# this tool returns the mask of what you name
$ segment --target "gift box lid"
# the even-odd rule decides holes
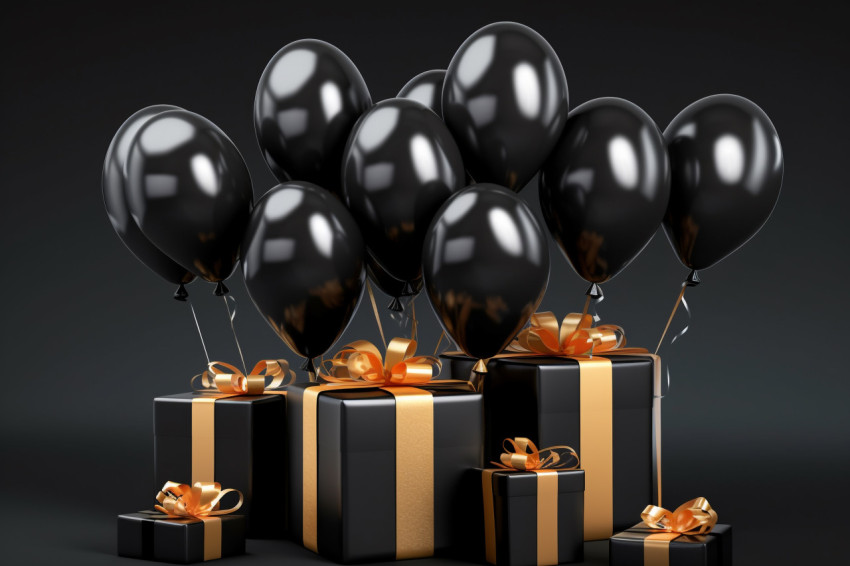
[[[537,496],[537,474],[533,472],[528,472],[500,470],[493,473],[494,493],[499,496],[506,497],[518,497]],[[577,470],[554,470],[558,475],[558,493],[584,492],[585,488],[585,470]]]
[[[268,408],[275,404],[285,403],[285,395],[270,394],[268,395],[245,395],[221,398],[215,401],[216,434],[225,437],[234,436],[239,437],[252,430],[253,411]],[[154,401],[154,435],[159,436],[166,436],[191,438],[192,403],[194,399],[216,396],[201,392],[189,392],[156,397]]]

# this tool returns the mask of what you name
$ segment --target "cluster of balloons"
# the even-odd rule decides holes
[[[265,159],[280,183],[253,205],[250,175],[237,149],[217,127],[198,115],[176,107],[154,106],[136,113],[118,130],[107,153],[103,181],[104,200],[113,226],[130,249],[152,269],[173,283],[187,283],[197,276],[218,284],[229,276],[240,257],[247,288],[256,306],[287,345],[306,359],[307,369],[338,340],[354,313],[367,276],[394,299],[389,308],[401,310],[400,298],[416,295],[423,287],[444,329],[467,354],[484,360],[500,352],[524,325],[542,300],[549,278],[548,244],[541,225],[517,194],[539,173],[539,194],[545,225],[577,273],[591,284],[602,284],[618,274],[639,254],[662,224],[681,262],[693,270],[707,268],[734,251],[758,231],[773,210],[781,186],[783,159],[778,137],[767,115],[751,101],[732,95],[709,96],[684,109],[663,132],[641,108],[619,97],[591,100],[570,111],[566,75],[557,54],[541,35],[519,23],[499,22],[476,31],[461,45],[445,70],[430,70],[411,79],[394,98],[373,104],[367,85],[351,60],[333,45],[313,39],[290,42],[271,59],[260,79],[254,103],[255,130]]]

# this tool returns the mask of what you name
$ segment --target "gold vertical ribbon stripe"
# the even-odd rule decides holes
[[[607,538],[613,534],[613,407],[612,364],[610,360],[602,358],[582,359],[578,360],[580,368],[580,442],[583,466],[586,472],[584,536],[585,541]]]
[[[518,472],[529,472],[537,474],[536,487],[536,566],[554,566],[559,563],[558,530],[558,470],[570,470],[577,469],[580,463],[577,455],[573,449],[567,446],[555,446],[539,450],[529,438],[519,437],[504,440],[505,452],[500,457],[501,462],[492,462],[498,467],[494,469],[485,469],[482,473],[482,488],[484,515],[485,541],[485,554],[487,562],[497,564],[497,546],[493,486],[493,474],[499,471]],[[568,455],[576,460],[573,466],[567,467]]]
[[[232,513],[239,509],[243,503],[243,494],[235,489],[222,489],[220,484],[213,482],[194,482],[192,486],[168,481],[156,496],[158,504],[154,507],[164,515],[160,520],[199,520],[203,522],[204,535],[203,544],[203,561],[221,558],[222,538],[222,529],[220,516]],[[239,494],[239,500],[234,506],[224,509],[220,508],[221,499],[227,494],[232,492]]]

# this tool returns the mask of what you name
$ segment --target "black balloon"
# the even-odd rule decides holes
[[[342,203],[330,193],[310,183],[293,181],[278,185],[261,198],[253,213],[243,244],[242,269],[249,294],[256,306],[279,336],[292,350],[310,361],[326,352],[344,331],[354,313],[364,282],[364,245],[355,221]]]
[[[398,93],[396,97],[410,99],[425,105],[442,118],[442,92],[446,71],[444,70],[428,70],[416,76],[407,83]]]
[[[671,164],[671,197],[663,225],[669,240],[682,263],[693,270],[708,268],[736,250],[757,233],[769,217],[778,199],[782,182],[784,165],[783,152],[776,130],[767,115],[751,101],[735,95],[723,94],[706,97],[690,105],[675,117],[664,133]]]
[[[269,62],[259,82],[254,103],[254,122],[259,144],[270,168],[280,181],[295,180],[309,181],[335,193],[340,194],[340,165],[343,151],[351,129],[361,114],[371,106],[371,98],[367,87],[357,68],[345,54],[334,46],[320,40],[306,39],[287,44]]]
[[[183,284],[191,282],[196,276],[175,262],[151,243],[141,231],[132,216],[127,202],[125,166],[133,138],[144,123],[152,117],[164,111],[178,109],[178,107],[167,105],[155,105],[140,110],[127,119],[117,131],[110,144],[106,154],[102,176],[102,195],[109,219],[116,232],[127,247],[139,260],[170,283]]]
[[[560,140],[541,170],[539,181],[539,192],[542,212],[551,233],[577,273],[590,283],[602,283],[612,278],[635,258],[655,234],[666,210],[670,192],[670,166],[661,133],[652,119],[636,105],[620,98],[601,98],[587,102],[572,111]]]
[[[519,192],[536,173],[559,138],[568,114],[568,88],[563,68],[554,50],[539,34],[527,27],[514,22],[501,22],[489,25],[477,31],[462,44],[448,67],[442,94],[443,117],[461,149],[466,167],[475,181],[497,183]]]
[[[129,207],[142,232],[161,250],[182,266],[210,282],[220,282],[231,274],[239,258],[239,247],[253,207],[253,196],[250,175],[241,155],[230,139],[210,121],[201,116],[181,109],[162,112],[150,118],[139,130],[132,143],[127,163],[127,192]]]
[[[502,351],[535,311],[545,292],[549,275],[549,255],[544,233],[526,204],[513,192],[493,184],[477,184],[450,198],[438,213],[426,236],[423,261],[425,286],[430,301],[443,327],[465,353],[476,358],[488,358]]]
[[[413,286],[422,275],[422,247],[426,232],[436,213],[445,201],[464,187],[464,171],[461,155],[449,131],[436,114],[420,103],[404,99],[395,98],[380,102],[360,118],[353,130],[344,154],[343,167],[343,197],[358,224],[371,255],[389,275]]]

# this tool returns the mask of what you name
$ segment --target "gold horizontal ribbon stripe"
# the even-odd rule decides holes
[[[412,387],[388,387],[384,389],[394,395],[396,406],[396,559],[420,558],[433,555],[434,549],[434,444],[433,397],[430,392]]]
[[[610,360],[602,358],[578,358],[580,369],[580,443],[583,467],[586,472],[584,540],[595,540],[609,538],[613,533],[613,409],[612,364]]]
[[[558,544],[558,476],[555,470],[535,470],[537,477],[537,566],[554,566],[559,563],[558,556],[559,551]]]

